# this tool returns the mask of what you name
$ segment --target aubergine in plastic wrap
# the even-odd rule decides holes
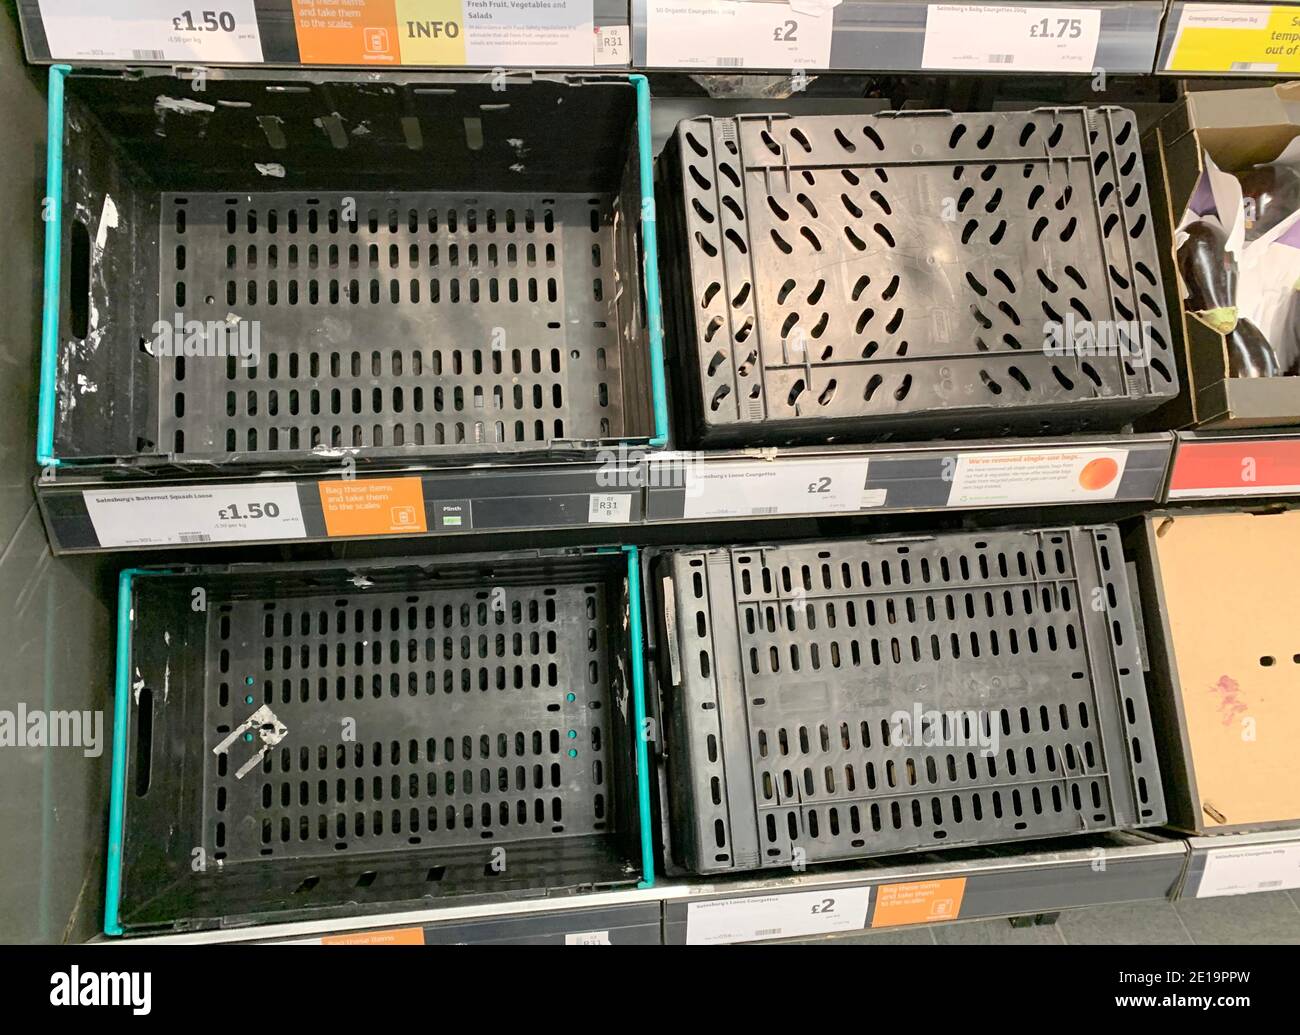
[[[1240,318],[1233,329],[1225,335],[1230,377],[1254,378],[1279,376],[1280,371],[1276,355],[1263,334],[1249,319]]]
[[[1200,219],[1185,227],[1186,239],[1177,251],[1177,265],[1186,290],[1186,309],[1218,333],[1227,334],[1237,323],[1236,295],[1237,269],[1235,260],[1226,250],[1227,236],[1223,229],[1215,223]]]
[[[1261,165],[1250,167],[1236,174],[1242,188],[1245,219],[1245,241],[1250,242],[1262,236],[1300,208],[1300,173],[1290,166]]]

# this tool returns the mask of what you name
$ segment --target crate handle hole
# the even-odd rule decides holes
[[[481,118],[468,116],[463,119],[467,148],[472,151],[481,151],[484,145],[484,139]]]
[[[369,887],[374,884],[377,877],[377,871],[364,871],[358,877],[356,883],[356,887],[361,888]]]
[[[311,876],[304,879],[296,888],[294,894],[304,893],[313,890],[319,884],[320,880],[319,876]]]
[[[135,785],[136,797],[144,797],[150,788],[152,752],[153,722],[153,692],[148,686],[140,689],[137,704],[137,723]]]
[[[85,338],[89,329],[91,270],[92,255],[90,234],[87,226],[81,219],[74,219],[71,230],[71,240],[69,298],[71,329],[73,336],[80,340]]]

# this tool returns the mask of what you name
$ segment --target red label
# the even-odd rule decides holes
[[[1211,497],[1222,495],[1262,495],[1280,493],[1300,493],[1300,439],[1278,439],[1274,440],[1241,440],[1221,442],[1180,442],[1177,447],[1169,494],[1170,498]]]

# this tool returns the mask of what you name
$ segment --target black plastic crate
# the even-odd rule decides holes
[[[664,705],[674,859],[697,873],[739,871],[1161,824],[1165,811],[1143,679],[1142,659],[1119,534],[1113,526],[668,551],[651,562],[659,625],[658,673]]]
[[[123,575],[106,924],[108,934],[189,929],[414,906],[449,897],[533,895],[652,882],[643,748],[632,735],[643,709],[639,604],[631,605],[636,552],[615,549],[379,563],[358,567],[318,564],[127,572]]]
[[[1179,393],[1134,115],[1123,108],[1058,108],[1019,113],[892,112],[858,117],[761,115],[685,120],[670,140],[657,166],[670,342],[683,346],[683,361],[674,365],[694,436],[708,443],[779,442],[897,433],[942,437],[973,433],[1114,428]]]
[[[625,77],[514,75],[500,81],[446,74],[405,74],[378,81],[370,73],[209,70],[198,91],[186,76],[159,70],[66,75],[56,68],[52,77],[51,187],[56,219],[52,220],[38,451],[42,462],[317,465],[344,456],[420,460],[544,456],[661,438],[666,424],[657,315],[651,332],[642,275],[642,130],[648,99],[644,80]]]

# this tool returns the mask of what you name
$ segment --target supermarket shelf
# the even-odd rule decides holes
[[[1282,497],[1300,495],[1300,432],[1181,432],[1177,434],[1167,498],[1169,502],[1200,500]]]
[[[1300,826],[1284,829],[1188,838],[1187,866],[1175,898],[1201,898],[1300,888]]]
[[[972,70],[970,65],[953,66],[934,59],[926,63],[927,3],[922,0],[845,0],[833,9],[827,60],[825,46],[800,48],[797,59],[780,53],[766,43],[779,25],[811,16],[820,5],[754,2],[743,5],[759,10],[744,13],[746,20],[766,18],[774,28],[761,34],[764,43],[748,53],[735,54],[737,38],[733,25],[719,18],[713,31],[703,18],[680,28],[654,11],[668,5],[664,0],[631,0],[633,66],[648,69],[688,68],[693,71],[771,70],[788,72],[792,66],[843,71],[913,71]],[[1004,54],[974,70],[1004,74],[1031,70],[1088,74],[1103,68],[1109,74],[1148,74],[1152,70],[1163,10],[1160,0],[1070,3],[1069,9],[1100,14],[1095,56],[1084,68],[1033,68],[1026,52],[1017,53],[1009,63]],[[990,28],[988,12],[971,12],[971,32],[979,27]],[[680,45],[671,48],[670,39],[687,43],[692,61],[666,59],[660,55],[685,54]],[[709,54],[708,49],[714,40],[731,43],[732,51]],[[978,0],[967,7],[1006,7],[991,0]],[[1000,27],[992,36],[1004,44],[1009,42]],[[805,20],[798,31],[814,34]],[[699,19],[698,5],[692,5],[692,14]]]
[[[975,850],[907,860],[883,859],[871,864],[769,878],[703,883],[668,881],[654,887],[553,899],[478,904],[322,921],[257,926],[231,930],[128,938],[123,943],[161,944],[271,941],[309,941],[373,933],[375,941],[404,939],[434,944],[487,941],[573,942],[607,936],[610,943],[656,944],[662,910],[664,942],[686,942],[692,907],[712,902],[708,941],[753,940],[745,937],[725,938],[715,918],[721,910],[735,932],[743,933],[745,924],[777,914],[793,919],[810,899],[820,902],[838,894],[841,900],[870,903],[858,926],[838,926],[843,931],[883,925],[887,918],[879,905],[882,888],[942,881],[936,888],[957,905],[954,914],[935,919],[969,919],[1040,914],[1071,907],[1169,898],[1185,868],[1185,842],[1138,834],[1113,834],[1052,843],[1027,852],[1025,846]],[[884,893],[893,902],[900,902],[899,888]],[[928,887],[902,889],[925,896]],[[765,900],[756,911],[753,898]]]
[[[1295,18],[1300,18],[1300,4],[1190,3],[1172,0],[1163,23],[1155,67],[1156,73],[1184,77],[1201,75],[1266,76],[1288,75],[1300,71],[1300,50],[1293,41],[1279,39],[1274,33],[1294,33]]]
[[[714,520],[1111,502],[1159,502],[1174,441],[1170,434],[1153,434],[687,453],[631,449],[612,451],[602,459],[569,463],[427,467],[371,465],[350,478],[314,471],[200,477],[190,472],[125,479],[118,468],[63,468],[35,484],[52,549],[57,554],[195,546],[271,543],[638,525],[689,520]],[[384,524],[359,533],[357,523],[327,515],[321,487],[328,493],[374,490],[414,508],[404,526]],[[278,520],[218,520],[220,511],[269,498],[280,500]],[[1099,491],[1082,492],[1077,485],[1077,469],[1096,458],[1115,474]],[[105,519],[103,501],[111,498],[118,517]],[[743,495],[736,491],[737,477],[755,484]],[[302,520],[291,520],[295,500]]]

